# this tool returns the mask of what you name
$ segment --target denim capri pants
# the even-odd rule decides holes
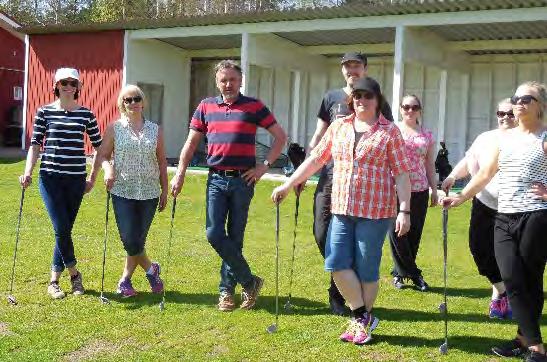
[[[112,203],[121,240],[128,256],[138,256],[144,254],[146,237],[155,214],[159,198],[144,200],[138,200],[125,198],[112,194]]]
[[[376,219],[372,219],[334,214],[329,227],[325,253],[325,270],[331,272],[343,270],[352,269],[356,272],[358,279],[362,282],[374,282],[379,280],[379,270],[382,253],[382,247],[389,228],[392,224],[393,218]]]

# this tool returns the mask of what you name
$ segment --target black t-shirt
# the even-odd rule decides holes
[[[344,90],[340,88],[338,89],[329,90],[324,96],[317,116],[329,125],[338,118],[341,118],[350,114],[351,113],[347,106],[347,100],[348,96]],[[387,102],[385,102],[381,110],[382,115],[388,120],[392,122],[394,121],[391,108]],[[332,175],[333,169],[333,162],[331,161],[323,168],[323,172],[326,172],[330,175]]]

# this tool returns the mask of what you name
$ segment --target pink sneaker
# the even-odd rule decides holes
[[[489,317],[491,318],[504,319],[503,301],[504,299],[502,298],[498,298],[500,299],[495,299],[491,300],[489,307]]]
[[[153,262],[151,266],[152,268],[152,274],[146,273],[146,276],[149,282],[152,292],[153,293],[158,294],[163,292],[163,282],[160,277],[160,266],[157,262]]]
[[[123,297],[121,298],[126,298],[133,297],[137,295],[137,293],[133,287],[130,279],[123,279],[119,281],[117,289],[117,293],[121,295]]]
[[[373,314],[368,313],[363,316],[363,318],[356,319],[356,323],[357,329],[355,335],[353,339],[353,343],[357,345],[362,345],[368,343],[372,338],[372,332],[377,326],[380,320],[372,315]]]
[[[352,318],[349,322],[348,326],[344,332],[340,335],[339,339],[343,342],[353,342],[356,330],[357,330],[357,324],[356,320]]]
[[[503,318],[506,319],[512,319],[512,311],[511,307],[509,303],[508,297],[506,294],[505,296],[501,298],[500,304],[501,310],[503,314]]]

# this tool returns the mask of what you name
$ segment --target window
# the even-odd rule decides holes
[[[160,125],[162,124],[163,93],[164,86],[159,84],[145,83],[140,83],[136,84],[142,89],[148,100],[148,107],[144,109],[144,115],[147,120],[151,121]]]
[[[18,86],[14,86],[13,89],[13,96],[14,100],[18,101],[22,100],[23,96],[23,91],[22,87]]]

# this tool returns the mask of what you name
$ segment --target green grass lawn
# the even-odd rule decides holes
[[[516,329],[514,322],[491,320],[486,316],[490,293],[486,279],[478,275],[467,246],[468,204],[449,213],[449,354],[441,357],[437,350],[443,339],[444,324],[437,308],[442,299],[442,255],[441,212],[439,208],[430,209],[417,262],[431,287],[431,292],[421,293],[412,289],[396,290],[391,286],[389,245],[385,244],[381,271],[380,292],[374,311],[381,320],[371,345],[359,347],[337,341],[347,319],[330,315],[327,306],[328,275],[323,269],[322,261],[311,232],[313,187],[309,187],[302,196],[297,243],[293,291],[294,313],[280,315],[278,333],[271,335],[265,329],[274,321],[275,283],[275,206],[268,200],[274,184],[266,181],[258,184],[250,212],[245,241],[245,254],[254,272],[266,280],[255,310],[224,313],[216,311],[219,259],[205,239],[204,226],[204,205],[205,177],[188,176],[177,206],[171,264],[167,274],[165,267],[170,217],[169,211],[157,215],[149,233],[147,249],[152,258],[162,263],[167,294],[167,308],[161,313],[158,307],[159,297],[150,293],[143,272],[139,270],[134,277],[134,285],[140,293],[135,299],[122,300],[113,293],[122,271],[125,253],[119,238],[112,212],[110,217],[105,286],[111,305],[99,303],[106,194],[100,183],[83,201],[73,233],[77,255],[87,292],[83,297],[67,296],[64,300],[52,301],[46,293],[53,242],[53,232],[35,182],[26,192],[14,291],[20,305],[10,307],[6,301],[13,251],[20,192],[16,179],[24,167],[23,162],[2,161],[0,165],[0,248],[2,297],[0,301],[0,360],[46,361],[61,360],[145,360],[305,361],[496,361],[490,353],[491,346],[512,337]],[[281,305],[287,300],[295,199],[292,195],[281,207],[280,285]],[[60,284],[65,290],[69,289],[68,277],[64,276]]]

